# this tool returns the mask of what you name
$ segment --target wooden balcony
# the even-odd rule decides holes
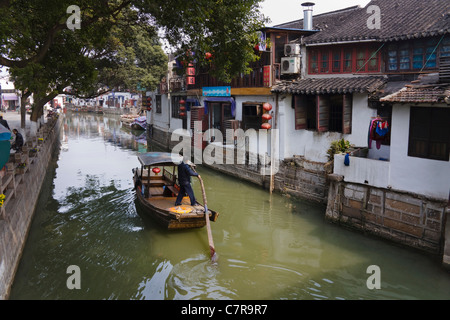
[[[258,65],[253,68],[251,73],[246,75],[242,75],[233,79],[230,83],[219,81],[211,76],[207,71],[201,72],[195,76],[195,85],[187,85],[188,90],[196,89],[200,89],[204,87],[226,86],[230,86],[233,88],[266,88],[271,87],[275,80],[280,79],[280,64],[276,64],[271,66],[269,64],[268,66]],[[269,74],[267,74],[267,70],[271,70]],[[264,73],[266,67],[266,77]]]
[[[169,91],[172,92],[182,92],[187,90],[186,83],[186,81],[184,77],[175,77],[169,80]]]

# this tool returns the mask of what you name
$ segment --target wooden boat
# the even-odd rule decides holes
[[[147,215],[151,217],[164,227],[168,229],[179,229],[200,228],[206,226],[205,212],[205,208],[201,203],[197,202],[195,206],[191,206],[189,197],[184,197],[181,206],[175,206],[175,201],[179,191],[179,186],[177,182],[177,165],[183,160],[182,157],[175,154],[160,152],[141,153],[138,158],[142,167],[133,169],[133,178],[138,202],[141,206],[143,212]],[[218,213],[208,209],[209,221],[217,221]]]
[[[146,116],[140,116],[136,118],[135,118],[131,124],[131,129],[136,130],[146,130],[147,124],[146,120]]]
[[[133,114],[125,114],[120,116],[120,120],[123,126],[130,128],[131,128],[131,124],[133,123],[135,119],[139,117],[139,115]]]

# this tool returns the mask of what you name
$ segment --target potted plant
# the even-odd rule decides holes
[[[344,154],[349,151],[352,146],[349,141],[342,138],[342,139],[334,141],[332,141],[330,147],[327,152],[329,162],[334,160],[334,155],[340,153]]]

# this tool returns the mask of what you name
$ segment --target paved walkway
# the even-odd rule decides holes
[[[4,119],[7,121],[9,126],[11,130],[16,129],[18,129],[19,132],[23,133],[24,129],[21,129],[21,116],[19,113],[12,111],[8,111],[6,112],[0,112],[1,116],[2,114]],[[26,128],[30,128],[30,116],[28,113],[26,116],[25,124]]]
[[[3,119],[7,121],[9,126],[11,130],[16,129],[22,134],[25,144],[27,142],[29,130],[31,126],[30,123],[30,116],[28,113],[26,116],[25,125],[25,129],[21,128],[21,116],[19,113],[12,111],[9,111],[5,112],[0,112],[1,115],[3,115]],[[15,152],[11,150],[11,154]],[[15,137],[14,133],[12,136]]]

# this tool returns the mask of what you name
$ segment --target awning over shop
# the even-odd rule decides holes
[[[14,93],[2,93],[2,100],[8,101],[9,100],[18,100],[18,96]]]
[[[200,106],[200,103],[198,99],[194,98],[187,98],[186,101],[187,102],[186,106],[186,110],[189,111],[190,111],[191,106]]]
[[[205,106],[205,114],[208,114],[208,104],[212,102],[229,102],[231,105],[231,114],[234,118],[235,117],[236,105],[234,98],[228,97],[209,97],[204,100]]]

